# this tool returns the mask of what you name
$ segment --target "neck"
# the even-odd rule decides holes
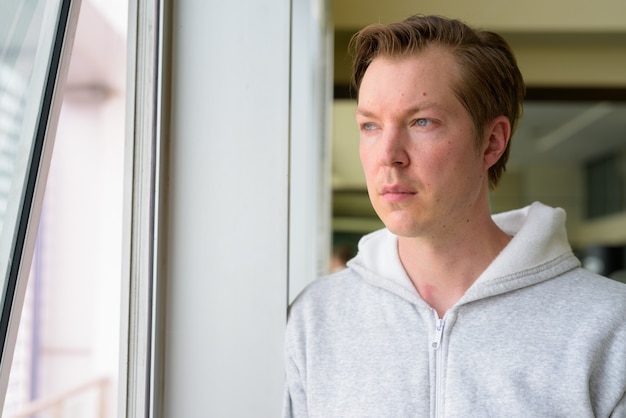
[[[454,305],[507,244],[511,238],[498,227],[488,215],[481,223],[467,226],[453,235],[440,236],[435,239],[431,236],[427,238],[421,237],[399,237],[398,248],[400,259],[407,273],[421,297],[442,317],[448,309]]]

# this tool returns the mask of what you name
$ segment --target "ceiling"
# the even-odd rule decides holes
[[[524,107],[524,115],[512,140],[512,151],[507,170],[522,170],[537,164],[580,164],[608,153],[626,150],[626,20],[614,15],[626,16],[626,2],[603,0],[593,6],[584,5],[573,10],[570,3],[555,0],[548,6],[543,2],[533,0],[520,5],[509,2],[495,3],[485,0],[477,0],[469,4],[458,1],[442,2],[422,0],[418,11],[427,14],[440,14],[461,19],[475,26],[501,33],[509,42],[515,53],[529,90]],[[335,92],[347,91],[350,61],[347,51],[348,40],[357,29],[371,23],[396,21],[416,13],[416,1],[390,0],[383,2],[368,0],[333,0],[335,30]],[[359,142],[356,127],[348,110],[335,111],[335,124],[348,126],[335,131],[333,148],[334,212],[336,217],[374,215],[367,206],[365,187],[355,146]],[[346,98],[344,93],[335,96]]]

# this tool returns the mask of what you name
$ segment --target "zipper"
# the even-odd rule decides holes
[[[440,319],[438,318],[436,322],[436,330],[434,338],[431,344],[431,346],[434,350],[438,350],[441,344],[445,323],[444,319]]]
[[[441,347],[445,324],[445,320],[437,318],[435,326],[435,334],[433,339],[431,342],[431,347],[435,352],[435,357],[436,361],[435,366],[435,410],[434,416],[437,417],[443,416],[443,366],[443,353]]]

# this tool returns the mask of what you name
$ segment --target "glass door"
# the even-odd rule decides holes
[[[65,78],[81,0],[3,0],[0,4],[0,356],[0,412],[4,402],[19,320],[30,267],[45,185],[54,139]]]

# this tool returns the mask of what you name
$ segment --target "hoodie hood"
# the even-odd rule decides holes
[[[466,292],[458,304],[467,302],[507,292],[541,282],[580,266],[580,262],[574,255],[568,242],[565,226],[566,213],[563,209],[550,207],[536,201],[527,207],[494,215],[493,220],[503,231],[512,236],[512,240],[508,244]],[[359,250],[357,256],[348,262],[348,267],[357,271],[368,281],[377,286],[386,288],[408,299],[420,298],[401,263],[397,251],[397,237],[385,228],[364,236],[359,243]]]

